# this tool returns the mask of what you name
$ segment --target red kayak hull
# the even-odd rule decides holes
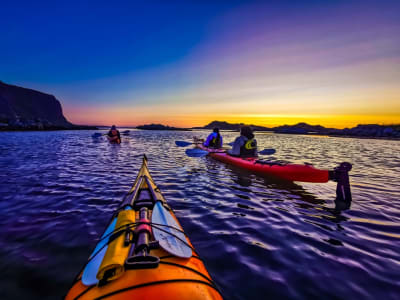
[[[276,164],[272,162],[270,163],[259,163],[259,158],[241,158],[228,155],[224,150],[209,149],[200,144],[196,146],[211,153],[208,155],[217,160],[252,172],[262,176],[269,176],[271,175],[289,181],[295,181],[319,183],[326,183],[329,179],[329,170],[321,170],[309,165],[291,164]]]

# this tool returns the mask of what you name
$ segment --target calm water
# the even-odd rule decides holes
[[[180,132],[134,131],[119,145],[111,145],[104,139],[92,140],[91,131],[67,131],[63,132],[0,132],[0,268],[1,274],[0,299],[58,299],[65,293],[74,277],[86,260],[114,210],[133,182],[141,161],[140,154],[147,153],[150,170],[210,272],[227,299],[308,299],[312,298],[335,299],[399,299],[400,283],[400,142],[393,141],[264,134],[256,134],[260,148],[275,148],[278,152],[271,158],[295,162],[311,162],[317,167],[331,169],[343,160],[353,163],[351,175],[353,201],[350,209],[342,212],[335,211],[335,183],[320,184],[286,183],[241,172],[209,158],[190,158],[185,156],[184,149],[175,147],[174,140],[190,140],[194,134],[206,136],[206,132]],[[236,133],[224,133],[225,141],[232,141]]]

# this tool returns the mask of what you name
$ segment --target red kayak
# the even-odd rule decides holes
[[[284,164],[261,160],[257,158],[244,158],[232,156],[226,153],[226,151],[222,149],[213,149],[205,147],[202,143],[195,139],[195,143],[196,147],[202,150],[209,151],[208,155],[217,160],[252,172],[262,176],[274,176],[278,178],[290,181],[294,181],[320,183],[324,183],[330,180],[337,182],[336,195],[337,195],[336,200],[349,202],[352,199],[348,172],[352,169],[352,165],[347,162],[343,162],[333,170],[323,170],[315,168],[311,165],[289,164]]]
[[[252,172],[262,176],[274,176],[278,178],[290,181],[294,181],[318,183],[324,183],[332,180],[338,183],[336,191],[338,200],[342,200],[351,201],[351,195],[349,177],[348,172],[352,169],[352,165],[347,162],[343,162],[333,170],[323,170],[315,168],[311,165],[289,164],[291,163],[285,164],[274,162],[261,160],[256,157],[248,158],[244,158],[232,156],[226,153],[226,150],[220,149],[212,149],[204,146],[201,140],[194,138],[194,143],[197,148],[209,152],[208,155],[217,160]]]
[[[285,180],[306,182],[323,183],[329,181],[330,177],[329,174],[330,170],[321,170],[309,165],[291,164],[282,164],[266,161],[259,160],[258,158],[247,158],[235,157],[227,154],[224,150],[218,149],[211,149],[206,147],[201,144],[197,144],[196,146],[201,149],[209,152],[209,156],[219,161],[239,167],[260,175],[270,175],[278,177]]]
[[[107,139],[108,139],[110,143],[120,144],[121,143],[121,139],[117,136],[115,136],[111,137],[107,135]]]

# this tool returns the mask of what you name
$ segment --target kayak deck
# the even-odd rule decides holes
[[[112,235],[117,234],[118,230],[124,232],[109,242],[107,252],[103,259],[97,275],[102,274],[103,278],[90,285],[85,285],[82,280],[82,276],[85,272],[87,265],[75,280],[65,299],[164,299],[168,300],[177,299],[222,299],[220,292],[207,271],[203,263],[196,253],[189,239],[184,235],[183,230],[173,212],[166,203],[165,199],[151,177],[147,167],[147,159],[144,157],[142,166],[132,188],[124,198],[119,208],[112,218],[109,224],[113,223],[117,217],[117,225],[122,214],[134,216],[135,222],[125,223],[123,230],[115,228]],[[164,236],[160,241],[155,239],[155,230],[171,232],[173,226],[172,241],[164,240]],[[122,272],[114,279],[110,279],[118,273],[115,266],[122,262]],[[158,218],[160,214],[170,218],[167,224],[158,223],[164,219]],[[130,232],[135,238],[125,247],[125,241]],[[146,240],[145,246],[140,248],[142,240]],[[115,255],[110,255],[114,249],[118,249]],[[89,263],[97,253],[92,253]],[[122,253],[124,258],[116,263]],[[144,212],[148,212],[148,217],[144,216]],[[147,235],[148,240],[142,238]],[[106,271],[100,273],[100,269]],[[117,242],[117,247],[113,248]]]

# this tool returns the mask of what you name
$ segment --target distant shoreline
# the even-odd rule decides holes
[[[325,136],[331,137],[348,138],[368,139],[386,140],[389,140],[400,141],[400,138],[398,137],[385,137],[367,136],[360,136],[342,135],[327,135]],[[312,134],[307,134],[310,135]]]
[[[293,125],[284,125],[271,128],[251,124],[246,126],[252,127],[255,132],[270,132],[282,134],[313,135],[337,137],[368,138],[372,138],[396,140],[400,140],[400,124],[385,125],[371,124],[360,124],[352,128],[337,129],[335,128],[327,128],[320,125],[312,125],[305,123],[300,123]],[[246,124],[232,124],[225,121],[213,121],[201,129],[209,129],[218,128],[221,130],[234,130],[239,131],[240,127]],[[195,128],[200,129],[200,126]]]
[[[269,131],[254,131],[257,133],[281,134],[284,135],[294,135],[315,136],[319,136],[337,138],[349,138],[366,139],[385,140],[400,141],[400,137],[385,137],[369,136],[347,135],[340,135],[316,133],[284,133]],[[108,127],[101,127],[87,126],[89,127],[69,128],[57,128],[35,129],[20,129],[22,128],[14,129],[8,129],[0,128],[0,132],[38,132],[61,131],[88,130],[94,131],[97,130],[108,130]],[[127,128],[146,131],[192,131],[209,130],[204,128],[197,128],[189,129],[184,128],[172,129],[143,129],[135,127],[127,127],[121,126],[121,128]],[[237,130],[231,130],[221,129],[221,131],[226,132],[240,132]]]

